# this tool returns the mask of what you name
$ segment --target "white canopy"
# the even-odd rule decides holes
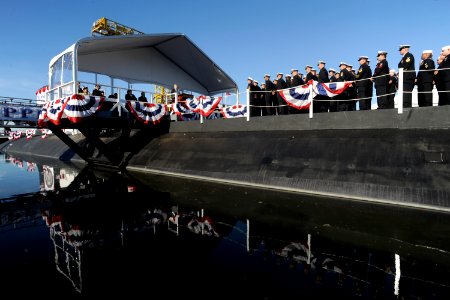
[[[184,34],[147,34],[143,35],[110,36],[90,37],[81,39],[59,55],[52,59],[50,65],[66,52],[76,48],[76,63],[79,71],[102,74],[131,83],[148,83],[171,87],[175,83],[182,89],[206,95],[211,95],[223,92],[236,90],[237,86],[235,82]]]

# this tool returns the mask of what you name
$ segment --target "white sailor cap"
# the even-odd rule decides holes
[[[405,44],[401,44],[403,45],[399,45],[399,50],[398,48],[399,51],[403,49],[404,48],[409,48],[412,46]]]
[[[291,75],[290,74],[286,74],[285,77],[291,77]]]
[[[256,80],[252,81],[257,84],[260,82]]]
[[[295,71],[299,72],[298,71],[298,69],[291,69],[291,73],[293,73]]]
[[[431,50],[423,50],[423,52],[421,53],[426,54],[433,54],[433,51]]]
[[[311,65],[307,65],[306,64],[305,69],[309,68],[313,68],[312,67]]]
[[[253,78],[252,77],[248,77],[247,79],[253,81]]]
[[[354,66],[350,64],[347,64],[347,68],[348,67],[352,68]]]
[[[442,51],[443,51],[450,48],[450,45],[449,45],[442,47]]]
[[[368,60],[370,58],[367,56],[359,56],[358,62],[359,61],[362,59]]]
[[[377,53],[377,57],[381,55],[387,55],[387,51],[378,51]]]
[[[318,62],[318,66],[320,64],[326,64],[326,62],[322,60],[319,60]]]
[[[313,68],[310,70],[316,72],[316,69]]]
[[[395,75],[396,71],[395,69],[391,69],[390,68],[389,73],[394,73]]]
[[[269,77],[270,78],[271,77],[269,73],[268,75],[267,73],[263,76],[265,77]]]
[[[330,67],[329,72],[337,72],[332,68],[331,69]]]
[[[279,72],[278,71],[277,76],[279,75],[283,76],[285,74],[283,73]]]
[[[340,62],[339,67],[342,65],[348,66],[349,65],[345,62]]]

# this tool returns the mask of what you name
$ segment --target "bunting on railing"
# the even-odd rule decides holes
[[[22,131],[18,130],[19,131],[14,131],[14,132],[13,136],[14,140],[20,139],[22,135]]]
[[[174,103],[170,105],[172,111],[184,121],[198,120],[198,114],[192,111],[185,106],[184,103],[177,102],[179,103]]]
[[[334,97],[340,94],[344,91],[349,87],[350,87],[352,83],[350,82],[337,82],[323,83],[319,83],[316,81],[314,81],[313,90],[314,93],[316,94],[330,97]]]
[[[78,123],[84,118],[88,117],[92,115],[99,110],[104,102],[104,97],[96,96],[88,96],[77,94],[75,94],[68,98],[65,104],[64,113],[67,117],[72,123]]]
[[[240,105],[236,105],[222,108],[221,110],[221,114],[222,114],[224,118],[231,118],[246,117],[247,113],[247,106],[239,104]]]
[[[73,123],[79,123],[82,119],[90,116],[100,109],[104,101],[104,97],[87,96],[78,94],[75,94],[69,97],[49,101],[44,104],[40,112],[38,119],[38,127],[44,127],[46,122],[49,121],[56,125],[60,125],[61,118],[65,117]]]
[[[221,101],[222,97],[221,97],[200,96],[190,100],[186,100],[186,103],[185,101],[187,107],[194,112],[199,113],[203,116],[206,117],[213,113],[216,108]]]
[[[284,99],[289,106],[296,108],[300,110],[304,109],[308,109],[312,101],[309,99],[310,91],[310,85],[314,83],[311,79],[307,84],[300,86],[292,88],[282,90],[278,91],[279,95]]]
[[[131,112],[137,119],[145,124],[151,123],[155,124],[159,123],[166,114],[167,113],[167,109],[166,105],[162,104],[154,104],[128,100],[127,104]]]

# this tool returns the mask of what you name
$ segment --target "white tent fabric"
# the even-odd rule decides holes
[[[67,49],[76,48],[78,71],[95,73],[107,75],[131,83],[148,83],[171,87],[175,83],[182,89],[206,95],[212,95],[237,89],[236,83],[199,48],[186,36],[182,34],[147,34],[143,35],[91,37],[81,39]],[[55,61],[62,53],[51,60]]]

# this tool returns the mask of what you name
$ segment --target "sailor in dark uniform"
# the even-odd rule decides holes
[[[335,76],[336,72],[333,68],[330,68],[328,72],[329,74],[329,82],[335,82],[337,81]]]
[[[440,94],[439,95],[440,99],[439,100],[439,105],[450,105],[450,45],[449,45],[442,48],[442,53],[441,53],[443,56],[441,64],[439,65],[439,69],[443,69],[445,70],[440,70],[438,71],[442,85],[442,90]],[[441,101],[441,97],[442,95],[442,99]]]
[[[378,51],[377,58],[378,62],[373,73],[373,77],[377,77],[370,80],[375,81],[375,86],[377,98],[378,109],[384,109],[388,108],[388,101],[387,96],[381,96],[387,94],[387,87],[389,70],[388,63],[386,59],[387,53],[386,51]]]
[[[278,112],[280,115],[283,114],[287,114],[288,109],[287,108],[286,103],[282,97],[279,93],[279,91],[280,91],[287,88],[288,87],[286,83],[283,78],[284,73],[277,73],[277,80],[276,89],[278,90],[276,94],[277,98]]]
[[[286,74],[285,77],[285,81],[287,85],[288,88],[291,88],[292,86],[292,78],[290,74]]]
[[[247,90],[249,90],[249,94],[250,106],[250,116],[256,116],[258,115],[257,108],[253,106],[259,105],[258,104],[254,99],[255,93],[254,94],[255,89],[254,85],[254,81],[252,77],[248,77],[247,80],[248,84],[247,86]]]
[[[307,65],[305,68],[306,74],[305,83],[308,83],[309,80],[313,80],[312,67],[313,66]]]
[[[391,69],[389,72],[389,77],[387,87],[387,93],[389,94],[387,97],[387,108],[394,108],[395,104],[394,98],[395,100],[395,94],[398,88],[398,79],[396,75],[396,73],[394,69]]]
[[[418,103],[419,107],[429,106],[433,106],[433,96],[432,92],[433,86],[433,81],[435,65],[432,56],[432,50],[424,50],[422,53],[421,60],[420,64],[416,82],[418,89]]]
[[[256,105],[252,107],[251,108],[251,116],[261,116],[261,107],[259,106],[263,105],[261,102],[261,89],[259,86],[259,82],[256,80],[254,80],[253,83],[253,90],[254,90],[252,94],[253,94],[251,103],[254,103],[251,105]]]
[[[355,83],[357,90],[357,96],[359,100],[359,110],[371,110],[372,92],[372,88],[371,90],[372,82],[369,80],[372,76],[372,72],[370,68],[367,63],[368,57],[366,56],[360,56],[358,60],[360,66],[356,75],[355,76],[356,81]]]
[[[266,89],[265,87],[265,101],[266,111],[266,115],[273,115],[274,113],[272,101],[271,91],[276,90],[276,88],[272,81],[270,80],[270,76],[269,74],[265,74],[264,77]]]
[[[350,73],[346,68],[348,64],[344,62],[341,62],[339,66],[340,68],[338,82],[342,82],[351,81],[352,77]],[[337,104],[337,111],[349,111],[350,109],[350,105],[349,101],[338,101]],[[345,100],[349,99],[349,94],[347,90],[336,96],[335,95],[334,99],[339,100]]]
[[[412,107],[412,92],[414,84],[416,78],[415,67],[415,60],[413,55],[409,51],[410,45],[400,45],[399,48],[400,53],[403,57],[398,64],[398,68],[404,68],[403,79],[403,107],[408,108]]]
[[[314,100],[318,100],[319,101],[314,101],[313,106],[313,112],[315,113],[324,112],[328,112],[330,102],[325,100],[330,100],[330,97],[321,95],[318,95],[314,97]],[[320,83],[327,83],[330,81],[328,76],[328,72],[326,68],[325,67],[326,62],[322,60],[321,59],[318,63],[319,73],[317,77],[317,81]]]
[[[304,82],[301,76],[299,75],[298,70],[299,69],[291,69],[292,79],[291,83],[292,87],[296,87],[304,84]]]
[[[355,111],[356,109],[356,97],[357,99],[356,89],[354,85],[347,87],[348,99],[352,99],[349,102],[349,110],[351,111]],[[355,77],[356,73],[354,69],[353,70],[353,65],[348,64],[346,68],[350,75],[350,81],[354,81],[356,79]]]

